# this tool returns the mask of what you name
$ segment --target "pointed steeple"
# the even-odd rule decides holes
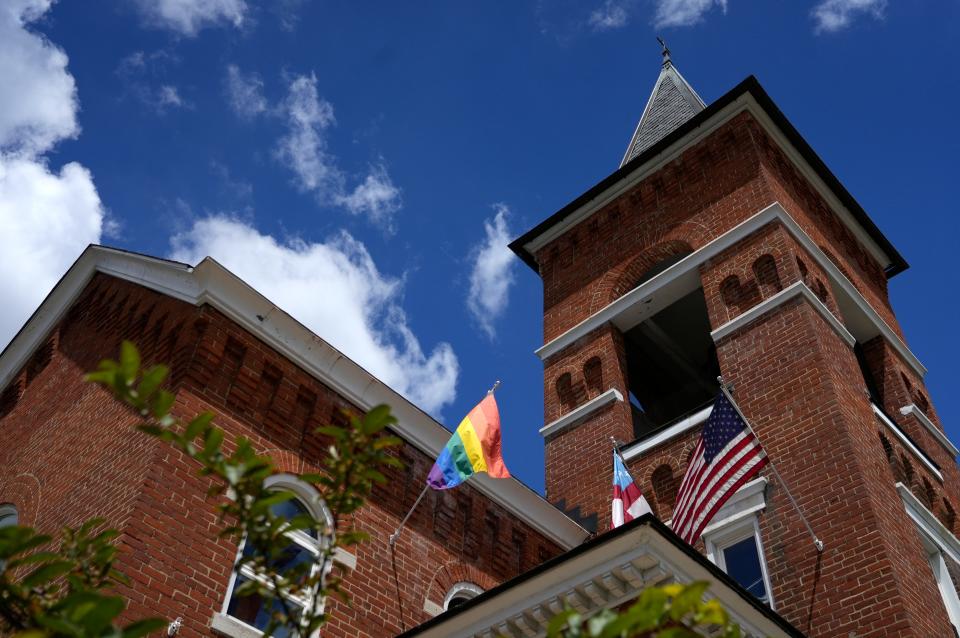
[[[705,108],[704,102],[679,72],[671,61],[670,52],[663,40],[657,38],[662,47],[663,61],[661,71],[621,163],[622,166],[666,136],[696,114]]]

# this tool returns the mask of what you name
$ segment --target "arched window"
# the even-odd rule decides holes
[[[289,519],[305,514],[323,523],[332,536],[333,524],[332,516],[319,494],[312,486],[290,474],[276,474],[265,480],[265,486],[271,490],[292,492],[296,497],[271,507],[274,516]],[[262,631],[269,623],[273,612],[279,608],[280,603],[275,601],[269,609],[265,600],[258,595],[238,596],[233,594],[242,583],[258,577],[249,565],[241,565],[239,569],[234,571],[229,584],[224,610],[225,615],[248,626]],[[317,534],[316,530],[295,530],[287,533],[290,544],[274,566],[279,572],[310,561],[314,563],[313,569],[320,569],[319,559],[325,546],[329,541],[329,537]],[[299,610],[304,608],[311,602],[305,597],[285,595],[285,599]],[[250,548],[242,541],[237,558],[249,555]],[[277,628],[272,635],[278,638],[286,638],[289,634],[282,628]]]
[[[458,582],[451,587],[444,599],[443,607],[444,611],[454,608],[463,604],[485,591],[480,586],[470,582]]]
[[[19,524],[19,520],[18,513],[16,507],[8,503],[0,504],[0,527],[14,526]]]

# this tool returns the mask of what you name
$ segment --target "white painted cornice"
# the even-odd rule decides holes
[[[774,203],[716,238],[670,267],[627,293],[538,349],[535,353],[544,361],[606,323],[612,323],[624,331],[635,326],[701,285],[698,268],[704,263],[771,223],[780,223],[826,274],[844,320],[844,328],[861,344],[881,334],[889,342],[904,362],[922,378],[928,371],[864,297],[779,203]]]
[[[804,282],[798,281],[758,304],[710,333],[714,342],[718,343],[722,339],[776,308],[797,297],[805,299],[813,308],[817,310],[830,326],[845,343],[852,348],[855,344],[856,340],[830,311],[820,299],[814,294]]]
[[[544,438],[571,427],[581,422],[595,412],[614,402],[623,402],[624,398],[616,388],[611,388],[587,402],[541,428],[539,432]]]
[[[695,413],[678,421],[646,438],[631,444],[621,450],[622,457],[628,461],[643,455],[648,451],[679,436],[704,423],[712,411],[712,404]]]
[[[875,414],[887,428],[891,431],[904,447],[906,447],[942,484],[943,480],[943,475],[923,453],[916,446],[906,435],[899,426],[887,417],[875,404],[871,404],[873,410]]]
[[[398,421],[397,434],[429,456],[437,456],[451,435],[449,430],[311,331],[213,259],[207,258],[195,267],[99,246],[89,246],[62,278],[21,330],[0,355],[0,391],[10,382],[35,350],[62,319],[95,274],[100,272],[134,283],[193,305],[209,304],[364,411],[380,403],[389,404]],[[492,479],[484,473],[470,479],[471,486],[565,549],[569,549],[581,543],[589,535],[586,531],[532,490],[515,479]]]
[[[901,482],[897,482],[896,487],[904,503],[907,513],[922,532],[949,557],[960,566],[960,542],[912,492],[908,487]]]
[[[927,416],[923,411],[914,404],[911,404],[900,408],[900,414],[907,416],[912,415],[929,431],[946,450],[950,453],[952,458],[956,458],[960,453],[960,451],[934,423]]]

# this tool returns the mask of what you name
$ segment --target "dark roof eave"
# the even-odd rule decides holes
[[[756,77],[751,75],[661,140],[622,166],[545,220],[510,243],[509,248],[538,274],[539,268],[535,256],[525,249],[525,245],[559,223],[651,158],[662,152],[745,93],[750,93],[777,126],[851,213],[856,220],[892,261],[884,270],[888,279],[904,271],[910,266],[870,218],[865,211],[784,115],[762,87]]]
[[[514,587],[599,546],[644,525],[648,525],[678,549],[708,570],[718,580],[738,593],[753,607],[781,628],[789,635],[798,638],[805,638],[805,635],[788,621],[758,600],[738,583],[687,543],[682,540],[652,513],[648,513],[613,530],[599,535],[566,552],[559,555],[491,589],[400,634],[396,638],[411,638],[503,593]]]

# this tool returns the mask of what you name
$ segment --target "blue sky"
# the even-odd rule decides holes
[[[953,256],[959,229],[955,199],[960,141],[954,114],[960,91],[957,42],[960,8],[956,2],[856,0],[769,2],[691,0],[369,3],[336,3],[317,0],[106,0],[99,2],[11,0],[0,15],[0,219],[0,292],[9,310],[0,321],[0,343],[6,342],[88,241],[192,261],[210,253],[352,357],[453,426],[498,377],[507,466],[525,483],[542,490],[542,366],[532,352],[541,342],[541,283],[536,275],[505,251],[503,245],[616,169],[659,70],[658,33],[666,38],[678,68],[708,103],[753,73],[771,96],[912,265],[891,282],[891,296],[911,348],[929,368],[928,388],[950,436],[960,442],[960,409],[951,401],[957,360],[958,276]]]

